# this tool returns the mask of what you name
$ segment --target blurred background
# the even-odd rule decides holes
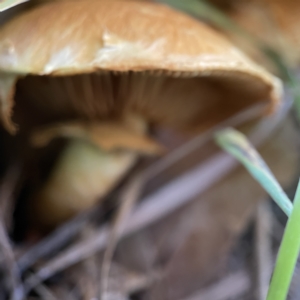
[[[298,92],[297,87],[300,46],[300,2],[291,0],[168,0],[164,1],[130,0],[29,0],[0,13],[0,99],[2,112],[11,99],[5,96],[14,90],[13,121],[19,129],[14,136],[3,121],[0,131],[0,299],[129,300],[264,300],[287,219],[262,188],[241,165],[217,146],[214,140],[214,131],[228,126],[237,128],[249,137],[288,195],[293,198],[300,173]],[[186,86],[170,82],[157,83],[152,78],[181,78],[163,71],[143,80],[135,77],[124,78],[114,69],[108,74],[86,76],[73,61],[76,70],[71,74],[42,74],[36,66],[49,51],[56,51],[53,40],[58,44],[68,36],[65,29],[75,30],[69,38],[70,46],[77,31],[88,37],[94,34],[87,21],[92,2],[103,2],[101,15],[111,26],[128,27],[141,23],[140,36],[166,37],[173,41],[168,47],[193,52],[193,47],[205,48],[209,63],[217,65],[215,74],[211,71],[201,75],[204,81]],[[88,101],[86,94],[115,96],[123,88],[120,93],[138,94],[146,99],[139,107],[151,122],[132,114],[103,116],[100,125],[94,110],[107,110]],[[139,48],[128,48],[118,37],[107,33],[108,52],[116,46],[134,56],[140,55]],[[195,97],[202,99],[201,121],[185,116],[201,109],[188,98],[197,87],[201,91]],[[299,269],[296,269],[289,297],[293,300],[300,299]],[[25,62],[26,72],[10,69],[10,59],[16,52]],[[161,95],[175,99],[172,103],[159,99],[148,107],[146,102],[150,90],[154,97]],[[280,99],[281,103],[268,115],[257,103],[274,103]],[[133,1],[145,9],[143,18],[129,8]],[[185,123],[188,117],[191,127],[200,122],[199,130],[183,130],[178,124]],[[67,54],[59,57],[49,68],[69,63]],[[63,19],[63,9],[71,16],[73,7],[76,25]],[[274,96],[279,81],[274,76],[282,79],[284,92]],[[222,53],[224,62],[213,61],[214,53]],[[190,34],[195,46],[179,39]],[[213,91],[222,95],[221,102],[210,96]],[[203,36],[195,36],[199,33],[196,23],[202,26]],[[50,44],[38,44],[42,35]],[[258,75],[255,84],[250,78],[256,71]],[[164,6],[171,6],[170,20]],[[189,106],[191,112],[181,113],[185,106]],[[244,64],[246,71],[240,71],[238,66]],[[87,83],[94,87],[86,92]],[[138,21],[149,16],[149,22]],[[11,73],[14,84],[8,83]],[[63,102],[67,95],[71,103]],[[187,101],[179,105],[181,97]]]

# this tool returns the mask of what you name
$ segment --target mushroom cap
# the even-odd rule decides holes
[[[156,76],[160,74],[165,77],[188,77],[199,78],[199,89],[201,89],[201,79],[207,80],[211,78],[230,91],[228,99],[223,95],[222,101],[230,103],[242,103],[234,106],[231,114],[256,102],[267,102],[268,110],[272,111],[281,97],[281,84],[279,80],[255,64],[244,55],[221,35],[206,25],[193,19],[186,15],[159,4],[142,2],[114,0],[103,0],[99,1],[87,0],[88,1],[58,2],[50,3],[36,8],[17,17],[3,26],[0,32],[0,70],[4,76],[4,81],[12,82],[11,76],[21,77],[27,75],[71,76],[79,74],[96,73],[100,71],[125,72],[147,72]],[[0,99],[2,103],[2,118],[7,120],[8,108],[13,105],[3,105],[7,100]],[[205,92],[199,104],[210,101],[209,94]],[[8,88],[2,94],[11,95]],[[197,83],[193,86],[197,90]],[[218,111],[218,116],[223,113]]]
[[[0,70],[25,74],[71,74],[92,72],[97,70],[132,71],[158,70],[176,72],[193,72],[197,73],[215,71],[240,72],[259,77],[272,78],[252,63],[224,38],[207,26],[183,14],[173,10],[163,5],[130,1],[106,0],[76,1],[51,3],[37,8],[16,18],[5,26],[0,33]]]

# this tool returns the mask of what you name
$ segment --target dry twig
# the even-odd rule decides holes
[[[234,298],[241,299],[241,296],[247,292],[251,287],[251,280],[249,275],[246,271],[242,270],[228,276],[224,279],[213,285],[184,300],[225,300]]]
[[[0,189],[0,255],[1,259],[0,260],[1,271],[4,272],[4,280],[2,288],[3,288],[2,296],[4,296],[4,290],[9,291],[11,300],[17,300],[22,299],[24,293],[19,270],[17,264],[16,264],[12,246],[7,234],[6,224],[11,222],[6,219],[7,215],[11,215],[11,206],[13,202],[13,194],[19,179],[20,172],[18,167],[12,167],[7,174],[2,185]]]
[[[100,208],[93,208],[77,216],[73,219],[67,222],[61,226],[52,233],[47,237],[37,244],[28,250],[24,255],[19,258],[18,263],[19,268],[23,272],[35,264],[36,261],[47,256],[61,248],[65,245],[69,243],[71,239],[75,237],[85,224],[89,222],[91,217],[95,215],[100,214]]]
[[[165,186],[152,195],[148,196],[135,210],[132,215],[129,222],[124,227],[121,237],[131,234],[157,221],[193,199],[194,197],[203,192],[213,185],[237,165],[234,159],[225,154],[219,154],[204,163]],[[109,236],[109,231],[107,226],[103,226],[95,235],[86,240],[81,241],[69,249],[66,250],[37,270],[36,274],[29,277],[25,283],[26,291],[30,290],[38,283],[50,277],[54,274],[90,256],[99,251],[103,250],[107,243]],[[203,178],[199,183],[198,178]]]
[[[125,227],[129,217],[131,214],[133,209],[139,198],[143,184],[144,184],[144,178],[141,176],[136,176],[129,183],[125,188],[120,198],[120,207],[118,210],[115,220],[112,225],[109,235],[108,244],[105,251],[103,260],[101,276],[101,282],[100,299],[105,299],[105,293],[107,292],[110,267],[113,256],[115,249]]]
[[[271,233],[272,227],[272,218],[270,210],[269,203],[265,201],[258,206],[255,218],[255,246],[256,268],[256,281],[257,286],[256,295],[257,300],[265,300],[267,295],[270,279],[271,277],[273,264],[272,257]]]

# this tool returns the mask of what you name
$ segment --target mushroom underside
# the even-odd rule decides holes
[[[22,128],[75,119],[90,121],[97,121],[120,117],[129,113],[134,113],[141,116],[146,122],[167,125],[176,129],[197,131],[206,129],[223,121],[242,110],[257,103],[263,103],[270,104],[270,87],[260,80],[240,72],[220,72],[212,76],[208,74],[193,77],[188,74],[178,77],[161,74],[150,74],[146,72],[134,72],[122,73],[102,72],[98,73],[67,76],[44,76],[30,75],[18,81],[16,91],[14,121]],[[29,121],[24,117],[28,112],[31,117]]]

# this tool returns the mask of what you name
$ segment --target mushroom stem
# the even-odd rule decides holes
[[[33,199],[32,208],[36,221],[46,227],[52,227],[62,222],[78,213],[91,207],[99,200],[103,197],[118,183],[121,178],[133,165],[137,158],[137,154],[132,151],[122,150],[108,152],[100,149],[92,143],[78,139],[72,139],[66,148],[63,152],[47,182],[35,196]]]

